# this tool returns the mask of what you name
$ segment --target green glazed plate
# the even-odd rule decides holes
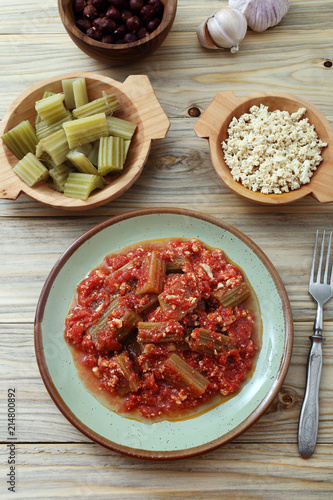
[[[54,402],[69,421],[87,437],[105,447],[134,457],[150,459],[175,459],[193,456],[209,451],[230,441],[241,434],[262,416],[277,395],[287,372],[292,352],[293,332],[291,309],[284,286],[276,270],[262,251],[246,236],[225,222],[200,213],[181,209],[156,208],[129,212],[111,218],[87,231],[72,244],[59,259],[47,278],[38,303],[35,320],[35,348],[38,365],[45,385]],[[222,404],[193,418],[173,421],[163,421],[151,424],[120,416],[103,406],[86,389],[79,378],[69,349],[63,337],[63,326],[77,283],[109,253],[143,240],[175,237],[196,238],[213,247],[221,248],[229,258],[243,269],[257,296],[260,308],[262,328],[262,344],[253,374],[237,394]]]

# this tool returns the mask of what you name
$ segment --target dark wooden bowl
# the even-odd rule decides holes
[[[127,44],[109,44],[97,41],[87,36],[76,27],[72,6],[74,0],[58,0],[58,7],[60,16],[66,30],[70,37],[79,48],[88,55],[97,60],[114,65],[124,65],[136,61],[153,53],[164,41],[172,27],[176,13],[177,7],[177,0],[161,0],[164,5],[164,11],[161,23],[156,30],[143,39]]]

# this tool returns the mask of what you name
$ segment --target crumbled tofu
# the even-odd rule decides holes
[[[96,366],[92,368],[92,371],[94,375],[98,378],[102,378],[102,374],[100,370],[100,369]]]
[[[120,319],[115,318],[108,322],[110,328],[115,328],[117,329],[122,328],[123,325],[123,321]]]
[[[203,263],[200,264],[210,278],[214,278],[213,274],[212,273],[211,269],[207,264]]]
[[[272,193],[279,194],[300,188],[302,184],[309,183],[313,173],[322,160],[321,151],[327,144],[320,140],[313,125],[309,123],[307,118],[300,119],[306,113],[306,108],[300,108],[297,112],[290,114],[286,111],[277,110],[270,112],[267,107],[262,104],[258,106],[252,106],[248,113],[243,114],[238,120],[235,116],[229,124],[227,140],[221,143],[225,161],[234,179],[240,182],[249,189],[267,194]]]

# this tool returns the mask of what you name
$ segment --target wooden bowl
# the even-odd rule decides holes
[[[18,162],[17,158],[4,143],[0,140],[0,198],[15,199],[23,192],[32,198],[53,207],[69,210],[82,210],[99,206],[105,204],[121,195],[134,183],[141,173],[149,154],[152,140],[162,139],[166,136],[170,123],[158,101],[147,76],[141,75],[131,75],[122,83],[98,74],[80,72],[53,77],[33,85],[16,99],[6,112],[0,125],[0,136],[27,118],[34,126],[35,118],[35,102],[42,97],[45,90],[56,92],[61,92],[61,80],[66,78],[85,77],[87,86],[89,100],[100,97],[103,91],[116,94],[122,108],[114,115],[137,124],[137,128],[133,137],[123,171],[115,176],[110,175],[106,177],[109,183],[105,188],[93,192],[86,201],[66,197],[62,194],[50,188],[46,182],[40,183],[34,187],[30,187],[14,173],[13,168]]]
[[[124,65],[136,61],[153,53],[164,41],[172,27],[176,13],[177,7],[177,0],[161,0],[164,5],[164,11],[161,23],[156,30],[143,39],[138,41],[126,44],[107,44],[93,39],[87,36],[76,27],[72,6],[73,0],[58,0],[58,8],[61,19],[67,32],[76,45],[84,52],[91,57],[100,61],[114,65]]]
[[[333,201],[333,131],[327,119],[314,105],[302,98],[287,93],[259,92],[243,97],[236,97],[232,91],[218,93],[207,109],[196,123],[194,129],[197,135],[208,140],[212,163],[218,175],[230,190],[242,197],[257,203],[279,205],[293,202],[310,194],[319,201],[325,203]],[[269,110],[285,110],[292,113],[303,107],[307,110],[304,116],[313,124],[320,139],[328,144],[322,151],[322,161],[308,183],[296,190],[281,194],[266,194],[252,191],[233,179],[229,168],[225,162],[221,144],[228,136],[227,130],[233,117],[238,118],[249,110],[254,105],[258,106],[262,104],[268,106]]]

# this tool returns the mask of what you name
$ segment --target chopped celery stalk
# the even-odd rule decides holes
[[[22,159],[27,153],[35,153],[36,147],[38,140],[34,128],[28,120],[24,120],[3,135],[2,134],[2,139],[9,148],[15,155],[18,159]]]
[[[237,306],[248,299],[250,294],[250,290],[245,282],[243,282],[226,292],[222,290],[218,290],[212,293],[212,297],[216,299],[222,307],[229,307],[233,308]]]
[[[61,129],[64,122],[72,120],[72,118],[71,114],[68,110],[67,113],[65,117],[54,123],[50,125],[48,125],[42,120],[41,120],[37,123],[36,124],[36,135],[38,140],[40,140],[48,136]]]
[[[101,137],[99,146],[98,165],[98,171],[100,175],[104,176],[110,172],[116,172],[122,170],[124,161],[123,156],[124,151],[123,146],[123,139],[118,137],[109,136],[107,137]]]
[[[120,370],[125,378],[126,379],[129,391],[136,392],[138,391],[138,383],[139,381],[137,375],[134,370],[132,361],[129,357],[128,353],[126,351],[122,351],[119,355],[113,357],[112,360],[116,362]],[[124,391],[121,392],[124,394]]]
[[[88,157],[88,155],[90,152],[92,148],[92,144],[91,143],[87,143],[87,144],[80,146],[79,146],[74,149],[72,149],[72,151],[76,151],[82,153],[86,156]]]
[[[183,257],[179,256],[175,256],[172,261],[168,262],[167,263],[166,272],[169,273],[181,273],[186,263],[186,259]]]
[[[142,352],[141,345],[138,343],[136,338],[132,338],[127,344],[128,352],[132,354],[137,358],[142,354]]]
[[[95,167],[84,154],[80,152],[75,150],[71,150],[67,155],[67,159],[74,165],[79,172],[96,175],[99,175],[98,171]]]
[[[189,345],[191,349],[196,352],[214,355],[215,354],[220,353],[224,350],[226,350],[234,348],[236,344],[234,339],[225,335],[216,332],[212,332],[206,329],[202,328],[197,328],[192,331],[190,338]]]
[[[49,169],[56,165],[55,164],[51,157],[45,152],[41,150],[38,149],[38,145],[37,144],[35,156]]]
[[[153,249],[146,257],[143,262],[142,269],[144,273],[141,279],[139,279],[136,291],[137,294],[153,293],[158,294],[162,292],[165,278],[166,265],[166,261],[162,260],[158,255],[157,251]]]
[[[64,192],[65,186],[69,173],[73,171],[71,167],[65,163],[64,164],[57,166],[55,166],[49,170],[49,174],[50,176],[53,180],[54,185],[57,191],[62,192]]]
[[[125,309],[125,311],[121,319],[122,321],[122,325],[117,331],[115,337],[118,342],[120,342],[124,340],[135,328],[137,324],[141,319],[139,315],[129,309],[123,308]]]
[[[137,341],[144,343],[157,343],[178,342],[183,339],[183,332],[182,328],[180,324],[176,322],[171,323],[169,322],[139,322],[137,326],[138,330]]]
[[[16,174],[27,184],[31,187],[40,181],[45,179],[49,176],[49,172],[47,168],[39,161],[33,153],[29,152],[26,156],[19,161],[13,169]]]
[[[95,343],[98,339],[100,330],[105,327],[109,319],[110,314],[116,309],[119,307],[119,298],[116,298],[111,302],[97,321],[97,322],[90,327],[88,332],[91,336],[92,339]]]
[[[58,93],[42,99],[35,103],[35,108],[41,119],[48,125],[52,124],[59,121],[67,116],[68,112],[64,106],[63,102],[64,100],[64,94]]]
[[[165,289],[162,293],[158,295],[158,300],[162,311],[166,312],[169,317],[176,320],[179,320],[189,313],[192,312],[198,303],[198,297],[192,284],[185,279],[183,274],[175,274],[170,276],[176,276],[172,283],[172,291]],[[181,306],[175,308],[175,303],[178,303],[181,302]]]
[[[128,382],[125,377],[123,378],[124,379],[118,378],[115,389],[119,397],[120,396],[124,396],[128,394],[131,390]]]
[[[157,295],[151,294],[147,294],[149,295],[149,299],[145,304],[141,306],[138,310],[139,313],[142,313],[146,311],[153,306],[156,306],[158,303],[158,299]]]
[[[173,352],[164,364],[165,370],[165,374],[170,381],[176,386],[184,387],[195,397],[201,396],[207,388],[209,384],[209,380],[200,373],[179,356]]]
[[[107,116],[107,121],[109,133],[111,135],[117,136],[121,137],[126,140],[130,140],[135,132],[137,126],[135,123],[112,116]]]
[[[50,156],[46,153],[42,153],[41,157],[38,157],[39,161],[41,161],[45,167],[49,170],[50,170],[55,167],[57,167],[56,165]],[[37,157],[37,153],[35,156]]]
[[[50,162],[48,161],[53,161],[49,155],[44,151],[42,141],[39,141],[35,149],[35,154],[37,158],[41,161]]]
[[[131,142],[131,140],[124,140],[123,144],[124,146],[124,152],[123,154],[124,158],[124,162],[125,162]]]
[[[61,129],[46,137],[39,142],[36,149],[36,155],[40,158],[42,152],[46,152],[52,159],[56,165],[60,165],[66,161],[66,157],[69,151],[69,147],[66,135],[63,129]],[[70,121],[66,123],[71,123]]]
[[[102,97],[96,99],[74,109],[73,114],[75,118],[81,118],[99,113],[104,113],[108,115],[120,109],[120,105],[118,100],[114,94],[110,94],[108,95],[106,94]]]
[[[89,102],[87,90],[86,81],[84,77],[79,77],[81,78],[76,78],[73,82],[73,92],[74,96],[75,108],[79,107],[88,103]]]
[[[71,198],[76,198],[86,200],[89,196],[92,191],[98,188],[104,188],[104,183],[100,176],[96,175],[88,174],[77,172],[71,172],[68,176],[67,180],[64,187],[64,195]]]
[[[48,183],[48,185],[52,190],[63,193],[53,181],[51,178]]]
[[[95,115],[78,119],[63,123],[63,128],[66,134],[70,150],[71,149],[93,142],[102,137],[108,136],[108,131],[105,113],[100,113]]]
[[[116,341],[120,342],[131,333],[137,324],[141,319],[138,315],[126,307],[122,307],[122,314],[121,318],[116,318],[121,320],[119,328],[115,331],[114,337]],[[109,317],[113,311],[117,310],[120,306],[120,301],[119,297],[111,302],[102,315],[95,324],[90,327],[88,331],[92,339],[95,343],[99,341],[100,332],[107,324],[109,320]]]
[[[46,99],[44,98],[49,97],[52,95],[54,95],[54,93],[53,92],[45,91],[42,97],[42,99]],[[35,125],[36,125],[42,120],[39,114],[37,113],[36,112]]]
[[[62,87],[64,95],[65,105],[68,110],[75,108],[75,103],[73,87],[73,82],[74,82],[76,78],[69,78],[67,79],[63,79],[62,82]]]
[[[95,167],[98,167],[98,162],[99,144],[100,140],[98,140],[94,142],[90,145],[92,146],[90,151],[87,155],[88,158]]]

